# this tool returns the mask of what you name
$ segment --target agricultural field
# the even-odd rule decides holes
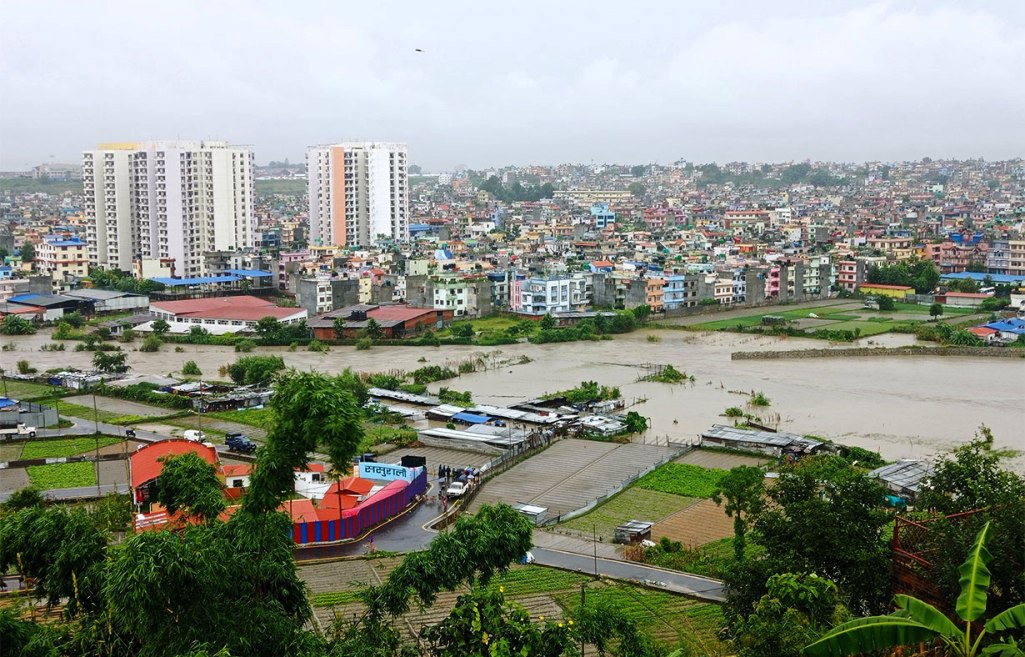
[[[84,437],[50,440],[33,440],[25,443],[20,458],[24,460],[46,458],[52,458],[72,456],[96,450],[120,442],[119,438],[107,436],[100,436],[98,440],[92,437]]]
[[[709,469],[694,465],[677,463],[667,463],[641,478],[635,485],[640,488],[692,498],[706,498],[711,496],[720,479],[726,472],[725,470]]]
[[[699,602],[688,598],[657,590],[617,583],[588,588],[587,601],[600,601],[622,611],[659,641],[670,646],[682,644],[685,648],[684,654],[714,655],[720,653],[721,646],[716,636],[724,621],[720,605]],[[566,609],[571,609],[579,604],[579,591],[569,591],[556,597],[557,602]]]
[[[537,566],[517,566],[512,567],[504,576],[496,576],[489,587],[502,587],[507,598],[522,605],[534,614],[571,614],[580,604],[580,585],[585,584],[587,602],[600,600],[620,609],[652,633],[656,639],[671,646],[682,644],[688,648],[685,654],[717,654],[722,650],[716,636],[723,620],[719,605],[704,603],[669,593],[626,584],[595,580],[582,574]],[[401,559],[357,560],[300,566],[300,573],[311,589],[311,602],[322,625],[327,626],[336,613],[347,618],[363,609],[356,595],[360,583],[382,581]],[[436,622],[447,614],[460,591],[453,593],[442,593],[433,607],[421,614],[415,610],[405,618],[416,628],[423,622]]]
[[[605,541],[611,541],[615,527],[630,519],[658,522],[686,508],[695,502],[695,499],[670,493],[644,489],[634,486],[624,491],[588,513],[561,524],[559,528],[565,528],[581,532],[589,537],[595,532]]]
[[[97,481],[94,462],[78,462],[26,467],[28,476],[32,485],[42,490],[91,486],[96,485]]]

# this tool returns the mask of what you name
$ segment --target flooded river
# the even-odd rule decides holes
[[[741,392],[761,391],[772,401],[765,418],[782,430],[821,436],[878,451],[886,458],[928,457],[970,439],[982,422],[993,430],[997,446],[1025,451],[1025,359],[962,359],[946,357],[901,357],[731,361],[731,351],[822,348],[823,341],[773,338],[735,334],[658,331],[660,342],[649,342],[644,330],[609,341],[539,345],[521,344],[490,348],[456,347],[377,347],[365,352],[339,346],[324,354],[263,347],[256,352],[281,354],[290,367],[336,372],[348,366],[360,371],[411,370],[427,362],[453,365],[476,355],[487,355],[490,361],[528,356],[532,362],[501,367],[442,382],[455,389],[472,391],[475,402],[507,404],[575,386],[585,379],[620,387],[627,402],[638,401],[632,408],[651,419],[645,441],[690,440],[713,423],[729,421],[719,416],[727,406],[744,406],[748,397]],[[133,372],[174,375],[186,360],[195,360],[206,376],[218,377],[217,370],[240,355],[225,347],[186,345],[182,354],[167,346],[159,353],[128,352]],[[13,371],[17,360],[24,358],[41,370],[62,366],[89,368],[89,352],[41,352],[39,347],[49,341],[48,331],[32,336],[1,339],[17,345],[17,351],[0,352],[0,366]],[[697,378],[694,384],[674,385],[638,382],[648,364],[669,364]],[[913,336],[892,334],[870,339],[875,345],[898,346],[913,343]],[[1014,468],[1025,472],[1025,455],[1009,461]]]

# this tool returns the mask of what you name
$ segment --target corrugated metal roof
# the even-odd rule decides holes
[[[781,448],[796,444],[804,449],[813,449],[824,443],[795,434],[784,432],[773,432],[745,429],[724,425],[715,424],[709,429],[702,433],[702,437],[714,438],[727,441],[738,442],[757,443]]]
[[[917,493],[921,482],[933,474],[932,466],[924,461],[913,461],[907,460],[877,468],[868,473],[869,478],[876,478],[882,481]]]

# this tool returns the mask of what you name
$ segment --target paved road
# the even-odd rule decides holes
[[[90,420],[62,415],[62,417],[72,422],[72,427],[61,429],[37,429],[37,437],[61,437],[83,435],[92,435],[98,430],[101,434],[124,438],[127,427],[103,422],[95,423]],[[153,432],[136,429],[136,439],[146,442],[151,442],[168,438],[166,436]]]
[[[630,562],[597,558],[597,570],[599,575],[619,580],[644,582],[678,593],[713,602],[723,602],[725,598],[725,591],[721,581],[685,573],[664,570]],[[595,574],[595,560],[592,556],[533,547],[532,552],[537,564],[565,569],[588,574]]]

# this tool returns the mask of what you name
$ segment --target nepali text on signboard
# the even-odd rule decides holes
[[[367,462],[360,462],[358,472],[360,478],[367,479],[389,481],[399,480],[412,481],[415,473],[412,469],[396,465]]]

